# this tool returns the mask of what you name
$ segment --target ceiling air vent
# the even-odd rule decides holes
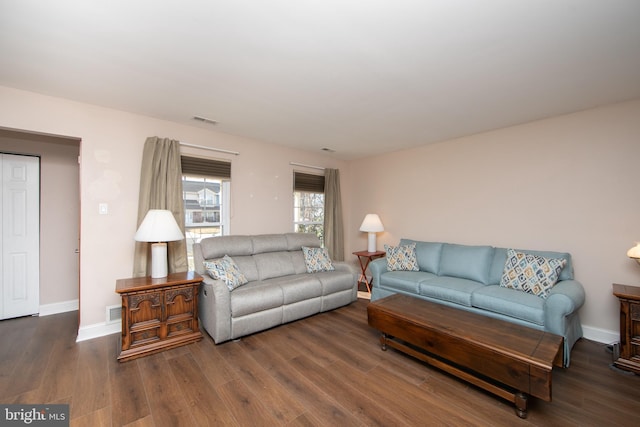
[[[207,118],[200,116],[194,116],[193,119],[194,120],[209,124],[214,125],[218,124],[218,122],[212,119]]]

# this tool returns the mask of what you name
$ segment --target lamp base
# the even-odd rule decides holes
[[[162,278],[167,277],[168,273],[167,258],[167,244],[165,241],[160,243],[153,243],[151,246],[152,266],[151,269],[151,278]]]
[[[368,247],[367,251],[370,252],[376,252],[376,233],[374,232],[369,232],[368,235]]]

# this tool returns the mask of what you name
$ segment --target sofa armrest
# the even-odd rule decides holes
[[[336,271],[345,272],[352,274],[354,286],[356,286],[357,278],[357,273],[353,266],[350,264],[344,261],[332,261],[332,265],[333,264]]]
[[[575,280],[564,280],[557,283],[550,291],[545,303],[545,325],[550,332],[560,335],[565,335],[565,318],[580,309],[584,303],[585,299],[585,292],[581,283]]]
[[[216,343],[220,343],[231,339],[231,321],[230,298],[230,292],[224,282],[220,280],[215,280],[210,277],[204,276],[200,289],[198,309],[199,313],[199,317],[203,326]]]
[[[387,272],[387,261],[384,257],[382,258],[378,258],[370,262],[368,268],[372,275],[374,286],[376,284],[380,284],[380,276],[385,272]]]

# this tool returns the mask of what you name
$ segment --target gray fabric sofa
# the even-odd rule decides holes
[[[200,322],[217,344],[291,321],[346,305],[357,299],[357,276],[353,268],[346,263],[333,261],[334,271],[307,273],[302,247],[320,247],[318,236],[308,233],[279,234],[247,236],[225,236],[205,238],[193,247],[195,270],[205,278],[200,290],[198,306]],[[249,282],[230,291],[224,281],[211,279],[202,263],[224,257],[226,255],[232,258]]]
[[[585,293],[581,284],[574,279],[571,255],[567,253],[519,250],[523,252],[553,258],[563,258],[568,261],[560,273],[557,284],[552,287],[546,299],[522,291],[499,286],[507,257],[507,249],[488,246],[473,246],[402,239],[399,245],[416,244],[415,250],[419,271],[388,271],[386,258],[376,259],[369,266],[373,278],[372,301],[397,293],[408,295],[497,318],[556,334],[564,337],[564,366],[569,366],[571,349],[576,341],[583,336],[578,311],[585,301]]]

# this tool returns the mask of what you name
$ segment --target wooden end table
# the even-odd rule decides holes
[[[117,359],[121,362],[194,342],[203,338],[199,329],[197,312],[199,287],[203,278],[195,272],[170,273],[167,277],[153,279],[148,277],[121,279],[116,281],[116,292],[122,296],[122,338],[119,344]]]
[[[358,281],[364,281],[365,284],[369,293],[371,293],[371,286],[374,279],[369,280],[366,275],[366,271],[370,262],[374,259],[386,256],[386,252],[382,251],[368,252],[370,251],[357,251],[352,254],[357,256],[360,265],[361,271]]]
[[[640,287],[617,284],[613,284],[613,294],[620,300],[620,355],[614,362],[614,366],[640,375]]]

